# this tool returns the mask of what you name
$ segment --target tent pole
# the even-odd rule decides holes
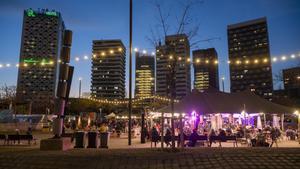
[[[284,131],[284,114],[282,114],[281,117],[281,130]]]
[[[300,145],[300,114],[298,114],[298,139]]]
[[[183,122],[182,118],[183,120],[183,115],[184,114],[180,113],[180,144],[181,148],[184,148],[184,139],[183,126],[184,126]]]
[[[263,113],[264,117],[264,129],[266,126],[266,115],[267,114]]]
[[[165,148],[164,147],[164,114],[162,111],[161,122],[161,132],[160,130],[161,134],[161,149]]]

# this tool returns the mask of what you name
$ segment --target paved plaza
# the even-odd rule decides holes
[[[261,169],[268,168],[281,169],[285,168],[290,169],[299,169],[300,163],[300,148],[212,148],[199,148],[187,149],[175,152],[171,152],[170,149],[163,151],[156,149],[73,149],[65,152],[57,151],[41,151],[37,149],[30,149],[9,147],[9,148],[0,148],[0,169],[58,169],[62,168],[71,169],[141,169],[173,169],[220,168],[228,169],[232,168],[241,169]]]
[[[34,145],[28,146],[25,142],[20,145],[0,146],[0,169],[58,169],[62,168],[71,169],[122,169],[176,169],[217,168],[256,169],[271,168],[280,169],[284,168],[291,169],[300,169],[300,144],[295,141],[283,141],[279,142],[279,148],[252,148],[239,144],[239,148],[234,148],[231,143],[223,143],[221,149],[217,144],[213,144],[214,147],[206,147],[188,148],[174,152],[169,149],[162,150],[158,148],[150,148],[150,143],[140,144],[138,138],[132,139],[132,146],[127,146],[127,138],[111,138],[109,141],[109,149],[74,149],[66,151],[39,151],[39,141]],[[38,134],[39,138],[49,138],[50,134]]]

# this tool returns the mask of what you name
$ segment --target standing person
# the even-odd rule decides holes
[[[151,131],[151,146],[153,141],[154,143],[156,148],[156,145],[159,139],[159,134],[156,128],[155,129],[154,125]]]
[[[277,132],[275,128],[273,128],[272,127],[271,131],[270,135],[271,133],[271,137],[272,143],[271,141],[270,147],[274,146],[273,145],[274,142],[277,148],[278,146],[277,142],[278,134],[278,130]]]
[[[216,134],[214,130],[215,129],[211,129],[211,130],[208,136],[209,136],[209,147],[211,147],[212,143],[212,136],[216,136]],[[215,142],[215,141],[214,140],[214,142]]]
[[[164,140],[168,148],[169,145],[171,148],[171,143],[170,143],[172,140],[172,136],[171,132],[169,128],[167,128]]]
[[[120,137],[122,128],[120,122],[117,122],[116,125],[115,129],[117,134],[117,137]]]
[[[257,134],[255,130],[253,129],[252,129],[249,135],[250,135],[250,140],[252,148],[253,147],[257,146],[256,145],[257,139],[256,141]]]
[[[141,131],[141,135],[143,135],[143,136],[147,141],[149,138],[149,133],[147,129],[147,127],[145,124]]]

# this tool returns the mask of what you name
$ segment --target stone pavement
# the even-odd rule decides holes
[[[140,138],[138,137],[132,139],[132,146],[129,147],[127,138],[110,138],[109,141],[109,148],[112,149],[119,149],[138,148],[150,148],[151,146],[150,142],[149,141],[145,144],[141,144],[140,142]],[[34,148],[39,148],[40,146],[40,140],[50,138],[54,136],[50,133],[34,133],[34,137],[37,138],[37,143],[36,145],[32,145],[29,147],[26,141],[21,142],[21,145],[17,145],[3,146],[3,144],[0,140],[0,149],[3,147],[15,147]],[[286,140],[282,141],[278,141],[278,147],[283,148],[300,148],[300,144],[296,141],[289,141]],[[222,147],[233,147],[233,143],[230,143],[222,142]],[[239,143],[238,142],[238,147],[245,147],[248,145],[242,145]],[[216,144],[212,144],[212,147],[217,147],[220,145]],[[161,144],[159,143],[158,142],[157,147],[160,148]],[[85,141],[87,145],[87,137]],[[74,141],[73,144],[75,143]]]
[[[75,149],[63,152],[59,151],[41,151],[35,148],[7,147],[2,147],[0,150],[0,169],[59,169],[63,168],[68,169],[149,169],[201,169],[205,168],[228,169],[262,169],[266,168],[275,169],[300,169],[300,148],[191,148],[175,152],[171,152],[170,149],[163,151],[159,149],[102,149]]]

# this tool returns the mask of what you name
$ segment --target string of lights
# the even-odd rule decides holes
[[[246,59],[240,60],[242,59],[232,60],[201,60],[200,58],[196,58],[192,61],[189,57],[186,61],[187,63],[194,64],[212,64],[217,65],[222,63],[242,65],[245,64],[245,65],[256,64],[272,62],[273,63],[290,61],[296,59],[300,59],[300,52],[296,53],[294,53],[289,55],[275,56],[271,57],[271,59],[265,58],[260,58],[249,60],[251,59]],[[12,63],[6,63],[0,62],[0,69],[6,68],[19,67],[37,66],[41,66],[54,65],[55,61],[42,59],[43,60],[35,60],[32,58],[30,58],[14,64]],[[80,57],[78,56],[74,57],[74,62],[76,63],[80,63],[83,61],[90,61],[90,59],[94,59],[103,57],[115,54],[117,52],[123,52],[122,48],[117,48],[119,49],[111,49],[107,51],[103,51],[99,53],[95,53],[90,56],[86,55]],[[147,50],[142,50],[140,51],[144,54],[148,54]],[[138,48],[134,48],[135,53],[136,52],[140,52]],[[148,53],[152,56],[155,56],[155,52],[150,52],[152,53]],[[174,56],[170,55],[169,56],[170,60],[174,59]],[[181,61],[183,57],[178,57],[178,60]],[[62,61],[58,60],[56,61],[59,63]]]
[[[113,104],[117,105],[124,104],[128,104],[128,100],[123,99],[117,100],[100,99],[95,98],[91,97],[87,98],[92,101],[99,102],[97,103],[109,104]],[[147,99],[154,99],[166,102],[171,102],[171,99],[166,97],[156,96],[150,96],[146,97],[142,97],[135,99],[133,99],[133,103],[136,103],[141,102]],[[179,100],[174,100],[175,103],[179,102]]]

